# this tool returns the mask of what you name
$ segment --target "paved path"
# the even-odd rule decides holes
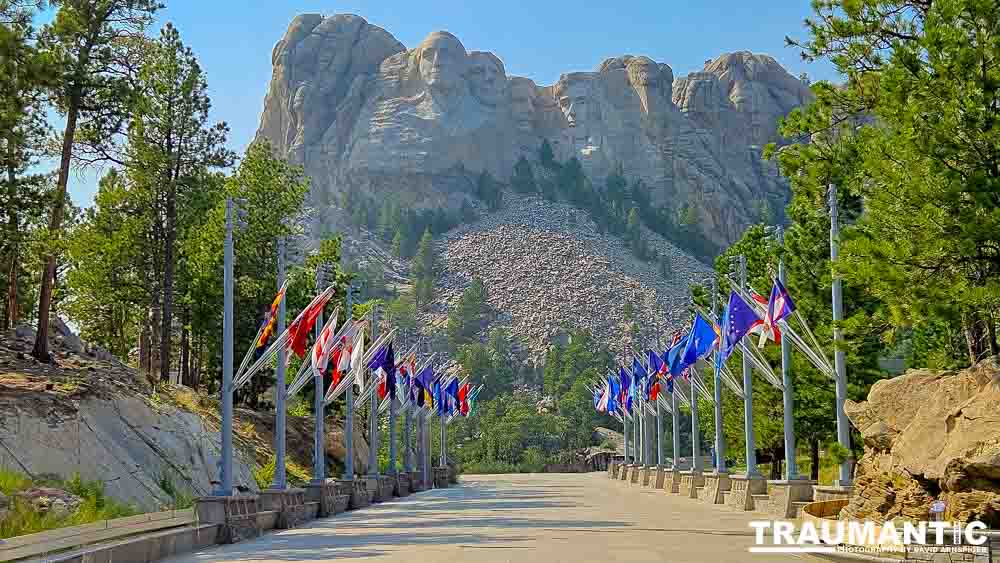
[[[585,474],[549,474],[465,476],[460,486],[442,490],[434,490],[314,522],[300,528],[268,534],[254,541],[218,547],[168,560],[172,563],[199,563],[319,561],[362,560],[376,562],[436,563],[483,562],[641,562],[702,563],[807,561],[796,556],[752,555],[746,549],[754,541],[747,521],[766,517],[703,504],[698,501],[609,480],[604,472]]]

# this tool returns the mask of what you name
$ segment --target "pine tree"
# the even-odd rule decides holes
[[[514,174],[511,180],[511,184],[514,190],[520,193],[529,194],[536,193],[538,189],[536,184],[533,170],[530,164],[524,156],[521,156],[515,165],[514,170]]]
[[[89,160],[100,160],[104,155],[102,149],[120,126],[132,95],[129,81],[139,41],[124,38],[140,37],[160,5],[154,0],[61,0],[53,21],[42,29],[38,45],[55,65],[55,75],[51,94],[60,112],[66,116],[58,174],[49,217],[48,236],[50,240],[58,239],[62,231],[69,171],[78,144],[77,131],[81,131],[81,142],[95,148]],[[40,361],[48,361],[48,332],[53,283],[56,269],[56,256],[53,248],[46,251],[42,270],[38,306],[38,327],[32,355]]]
[[[433,238],[429,230],[425,230],[418,246],[417,252],[413,260],[413,272],[415,280],[415,296],[418,308],[421,304],[428,304],[433,298],[433,288],[435,276],[435,258],[433,246]]]
[[[554,158],[554,154],[551,145],[547,139],[544,138],[539,150],[539,160],[543,166],[551,168],[555,165]]]

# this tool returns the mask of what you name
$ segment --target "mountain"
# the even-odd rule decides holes
[[[652,205],[688,211],[705,236],[719,246],[732,241],[765,210],[780,213],[789,191],[772,163],[761,161],[762,146],[777,139],[776,120],[810,99],[808,85],[787,73],[772,57],[746,52],[726,54],[707,62],[703,71],[675,79],[669,66],[644,57],[628,55],[606,59],[596,71],[564,73],[554,85],[540,86],[523,77],[506,76],[503,61],[491,52],[467,51],[457,37],[445,31],[432,32],[418,47],[409,50],[386,31],[355,15],[298,15],[272,53],[273,74],[256,138],[269,140],[278,153],[303,166],[313,180],[315,201],[330,202],[353,189],[372,195],[393,191],[413,206],[458,209],[465,198],[465,176],[455,171],[485,171],[504,182],[520,156],[535,160],[543,139],[548,139],[559,162],[576,157],[596,185],[619,165],[630,179],[642,179]]]
[[[347,233],[348,254],[391,241],[400,216],[408,220],[404,245],[412,249],[426,225],[435,235],[443,269],[437,281],[441,301],[433,309],[442,315],[472,277],[483,279],[491,303],[516,337],[537,351],[566,325],[585,326],[617,349],[630,324],[624,311],[664,321],[657,336],[678,325],[687,309],[688,283],[703,280],[709,269],[703,262],[757,221],[780,216],[790,191],[773,164],[760,159],[764,144],[778,141],[777,120],[811,99],[808,85],[785,71],[772,57],[746,52],[726,54],[705,63],[703,71],[676,78],[670,66],[639,55],[607,58],[595,71],[564,73],[554,85],[537,85],[530,79],[507,75],[502,60],[491,52],[467,51],[457,37],[445,31],[434,32],[410,50],[386,31],[354,15],[296,16],[272,53],[273,72],[256,139],[268,141],[278,154],[303,167],[312,180],[310,223],[317,238],[330,230]],[[515,166],[525,158],[545,198],[512,193]],[[637,247],[623,241],[626,219],[632,205],[641,209],[643,242]],[[368,259],[405,284],[406,270],[383,251]],[[606,221],[594,208],[612,200],[610,174],[625,178],[615,189],[614,221]],[[500,187],[504,201],[499,207],[485,201],[480,185],[485,177]],[[573,187],[554,196],[544,189],[560,182],[590,193],[575,200]],[[565,170],[582,170],[583,183],[563,182]],[[552,162],[542,157],[542,147],[551,148]],[[679,238],[697,239],[697,248]],[[638,335],[646,343],[654,335]]]

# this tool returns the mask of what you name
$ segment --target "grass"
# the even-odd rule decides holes
[[[273,482],[277,459],[276,455],[272,455],[267,463],[259,466],[254,469],[252,473],[256,483],[261,490],[269,488]],[[312,477],[310,471],[294,462],[290,461],[286,457],[286,477],[290,486],[300,486],[310,481]]]
[[[0,522],[0,539],[35,533],[58,528],[81,525],[99,521],[135,515],[140,512],[133,507],[119,503],[105,496],[103,483],[99,481],[85,481],[78,474],[74,474],[70,479],[57,482],[35,483],[28,477],[9,468],[0,467],[0,491],[11,497],[8,516]],[[43,485],[61,489],[80,497],[83,501],[78,508],[70,514],[58,516],[51,513],[43,514],[35,511],[31,504],[12,495],[37,485]]]

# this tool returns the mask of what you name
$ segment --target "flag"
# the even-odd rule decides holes
[[[332,370],[332,384],[335,388],[339,384],[344,374],[349,371],[351,365],[352,343],[348,340],[348,336],[341,336],[341,341],[336,347],[331,358]]]
[[[607,413],[605,412],[613,412],[609,411],[610,399],[611,394],[609,385],[606,382],[603,390],[599,387],[595,389],[595,406],[598,412]]]
[[[442,388],[440,378],[433,383],[432,387],[433,391],[432,390],[433,405],[436,409],[438,415],[444,415],[442,396]]]
[[[696,363],[698,359],[705,357],[712,349],[715,343],[716,337],[716,333],[712,323],[703,318],[699,312],[695,318],[687,342],[681,362],[684,367],[690,366]]]
[[[363,364],[364,348],[364,329],[362,328],[357,333],[351,353],[350,362],[350,366],[351,370],[354,374],[356,384],[360,390],[364,388],[364,368]]]
[[[663,377],[667,370],[666,365],[656,353],[650,350],[647,350],[647,360],[650,369],[656,377],[658,379]]]
[[[747,333],[759,331],[764,323],[749,305],[736,293],[732,291],[724,317],[723,332],[723,341],[722,352],[726,358],[730,356],[738,343]]]
[[[332,293],[323,296],[309,306],[293,321],[292,325],[288,328],[289,338],[286,344],[287,349],[294,353],[301,359],[305,359],[306,344],[309,334],[312,330],[318,317],[323,311],[332,294]]]
[[[780,344],[781,336],[777,323],[784,319],[795,310],[794,304],[780,280],[775,279],[767,306],[767,311],[762,326],[761,337],[759,341],[758,346],[762,348],[768,339],[774,340],[776,344]]]
[[[395,359],[391,340],[387,346],[384,361],[383,359],[382,369],[385,379],[386,393],[391,399],[395,399],[396,395],[396,372]]]
[[[680,375],[684,368],[683,361],[683,353],[687,344],[687,337],[677,338],[675,335],[675,341],[667,352],[667,361],[669,372],[672,376],[676,376]]]
[[[314,344],[311,356],[311,365],[315,376],[321,376],[325,371],[329,361],[332,347],[337,343],[334,339],[334,334],[337,323],[336,319],[331,319],[331,321],[324,326]]]
[[[475,415],[478,396],[482,389],[482,385],[473,390],[470,394],[468,399],[469,405],[469,416]]]
[[[459,411],[462,416],[468,416],[469,410],[469,406],[467,401],[470,390],[470,384],[466,383],[458,389],[457,395],[459,407]]]
[[[428,407],[432,406],[431,386],[434,379],[434,375],[433,366],[429,364],[415,377],[415,382],[418,388],[417,395],[417,404],[421,406],[427,405]]]
[[[621,392],[619,385],[619,380],[615,377],[613,373],[609,373],[607,378],[609,391],[608,396],[608,412],[616,412],[619,408],[620,403],[619,399]]]
[[[626,412],[631,413],[632,410],[631,379],[623,366],[619,366],[619,380],[621,384],[620,397],[620,403],[624,408]]]
[[[265,316],[260,334],[255,344],[255,358],[259,358],[263,353],[271,336],[274,331],[280,305],[285,295],[286,286],[282,286],[273,301],[269,311]]]
[[[633,357],[632,372],[633,377],[636,381],[636,384],[643,387],[647,376],[646,370],[637,357]]]
[[[447,412],[450,415],[454,413],[458,404],[458,396],[459,382],[457,377],[452,379],[446,388]]]

